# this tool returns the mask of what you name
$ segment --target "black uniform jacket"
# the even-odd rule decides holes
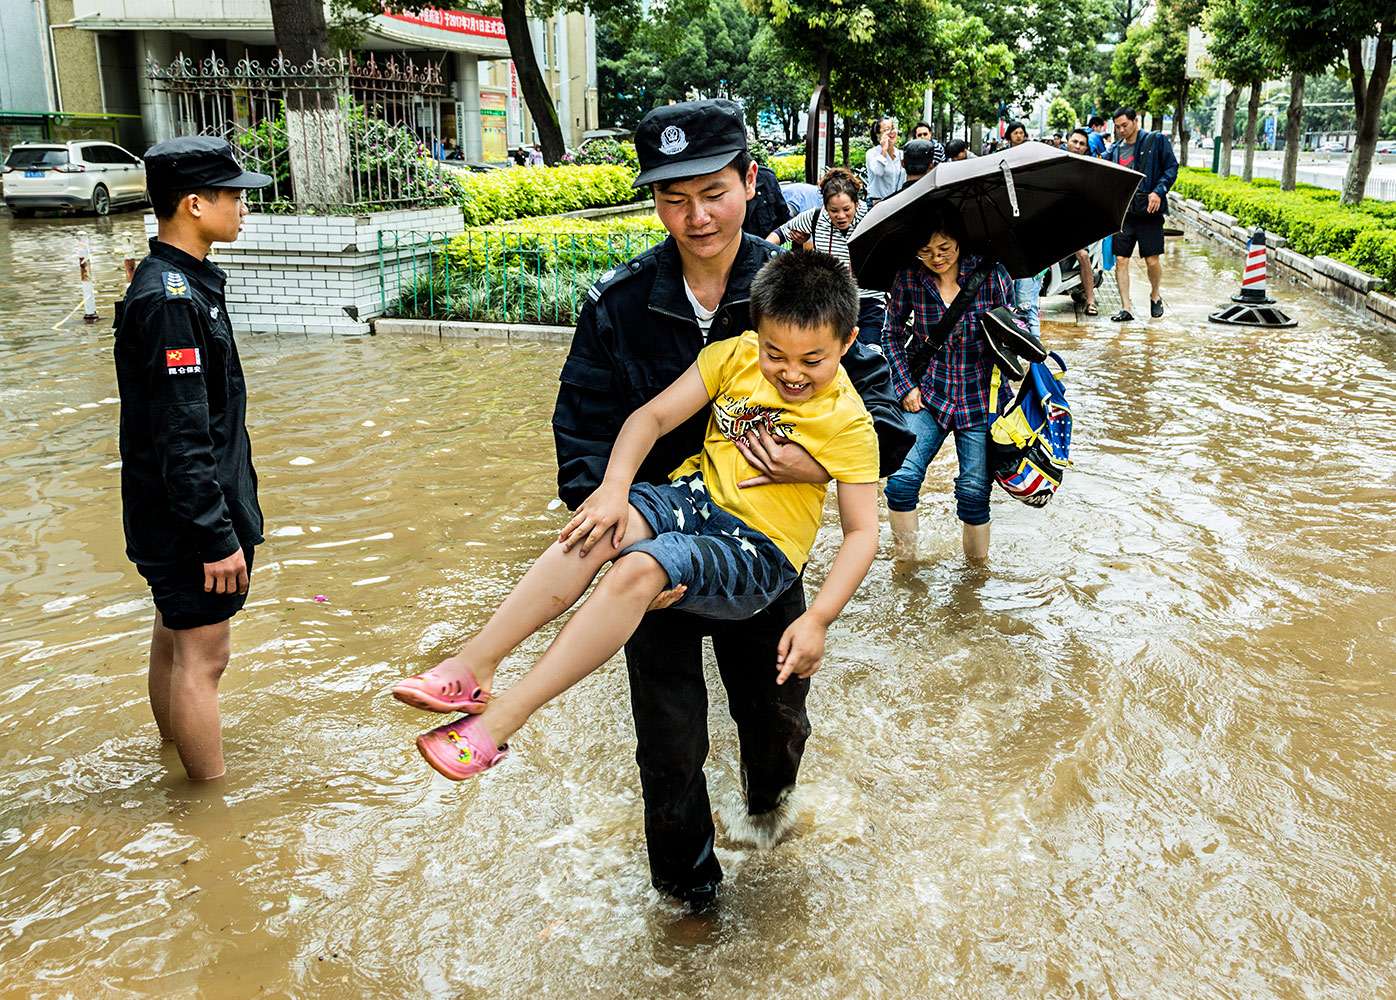
[[[245,422],[246,390],[224,298],[225,273],[216,266],[152,238],[150,255],[139,264],[124,301],[117,307],[114,356],[121,404],[120,433],[123,515],[128,557],[141,566],[166,566],[183,561],[214,562],[262,541],[262,515],[256,499],[256,479]]]
[[[694,362],[705,342],[684,289],[680,257],[672,237],[603,275],[589,293],[581,311],[570,351],[560,375],[561,385],[553,419],[560,499],[574,509],[600,485],[614,440],[626,418],[674,381]],[[881,476],[887,476],[899,468],[914,439],[892,390],[887,364],[881,356],[855,341],[841,361],[872,417],[879,442]],[[764,240],[746,234],[712,325],[708,341],[739,335],[753,327],[749,312],[750,285],[758,269],[780,249]],[[663,484],[674,469],[701,450],[709,414],[704,409],[658,441],[639,470],[637,481]]]

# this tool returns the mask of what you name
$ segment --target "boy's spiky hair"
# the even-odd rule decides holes
[[[815,251],[793,251],[776,255],[761,268],[752,283],[749,309],[753,324],[759,326],[763,319],[772,319],[807,329],[829,328],[840,341],[847,341],[857,324],[859,312],[858,290],[847,266],[830,255]]]

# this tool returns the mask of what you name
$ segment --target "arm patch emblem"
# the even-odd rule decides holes
[[[162,272],[165,294],[167,299],[176,298],[190,298],[190,290],[185,277],[182,273],[175,271]]]

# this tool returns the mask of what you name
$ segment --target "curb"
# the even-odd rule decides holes
[[[369,321],[374,335],[388,335],[428,341],[462,340],[502,341],[511,343],[563,345],[570,344],[574,333],[572,326],[536,326],[460,321],[450,321],[386,318],[379,317]]]

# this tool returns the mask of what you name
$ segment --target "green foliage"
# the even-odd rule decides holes
[[[579,165],[548,168],[519,168],[489,171],[485,173],[454,173],[466,226],[479,226],[506,219],[555,214],[587,208],[624,204],[641,198],[643,194],[630,186],[636,174],[627,166],[585,166]]]
[[[612,139],[596,139],[590,141],[576,154],[566,154],[562,161],[564,165],[615,165],[626,166],[635,174],[639,174],[638,155],[633,143],[622,142]]]
[[[1237,178],[1221,178],[1201,169],[1181,169],[1174,189],[1181,197],[1199,200],[1211,210],[1219,210],[1236,217],[1242,226],[1259,226],[1284,236],[1293,250],[1306,256],[1327,255],[1383,279],[1389,287],[1396,287],[1396,205],[1388,203],[1367,203],[1352,207],[1341,205],[1338,192],[1299,183],[1293,191],[1281,191],[1276,180],[1257,180],[1247,184]]]
[[[1027,111],[1033,96],[1059,89],[1066,80],[1096,63],[1099,57],[1094,46],[1108,34],[1112,17],[1111,5],[1097,0],[1001,0],[991,3],[965,3],[967,11],[982,18],[988,30],[987,38],[1009,45],[1012,55],[1010,67],[997,82],[994,98],[1004,100],[1012,111]]]
[[[1005,42],[994,39],[990,28],[981,17],[951,3],[942,3],[937,9],[933,58],[936,100],[953,106],[968,118],[989,121],[997,119],[997,102],[1003,94],[1004,84],[1015,66],[1015,57]]]
[[[602,274],[662,241],[668,235],[653,214],[619,219],[591,220],[563,219],[527,219],[475,228],[449,240],[445,256],[437,254],[433,266],[414,283],[405,284],[389,312],[396,316],[517,323],[574,324],[589,288]]]
[[[1047,126],[1053,130],[1064,134],[1076,125],[1076,113],[1070,102],[1065,97],[1057,97],[1050,105],[1047,116]]]
[[[805,175],[803,157],[776,157],[771,159],[771,165],[779,180],[786,182],[803,182]]]

